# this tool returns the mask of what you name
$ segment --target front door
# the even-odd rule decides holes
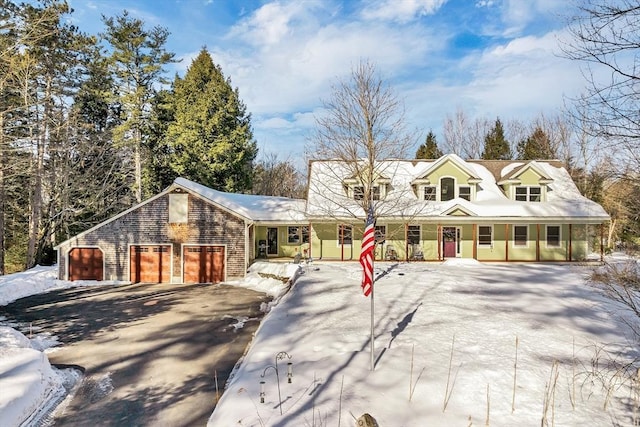
[[[278,228],[267,228],[267,255],[278,256]]]
[[[456,227],[443,227],[442,235],[443,241],[443,250],[444,258],[449,258],[456,257],[459,252],[459,229]]]

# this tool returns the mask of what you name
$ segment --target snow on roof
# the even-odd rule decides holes
[[[545,202],[525,202],[510,200],[496,181],[495,174],[479,161],[464,161],[458,157],[444,156],[464,166],[467,172],[481,179],[476,188],[475,200],[470,202],[459,198],[445,202],[425,201],[418,198],[412,185],[414,180],[422,177],[435,166],[443,163],[442,158],[437,160],[390,160],[377,162],[376,167],[392,179],[388,194],[375,207],[378,218],[429,218],[445,216],[458,205],[475,217],[496,219],[501,218],[568,218],[595,223],[610,219],[608,215],[600,205],[581,195],[573,180],[565,169],[551,164],[556,162],[535,161],[535,168],[553,181],[547,185],[547,197]],[[310,169],[309,193],[306,212],[309,217],[320,219],[324,217],[345,218],[352,217],[363,218],[365,215],[358,203],[347,196],[343,183],[344,177],[349,176],[349,169],[346,163],[334,160],[312,161]],[[501,176],[514,172],[518,167],[522,167],[527,162],[515,161],[501,168]]]
[[[235,213],[250,220],[257,221],[305,221],[304,208],[305,210],[305,201],[300,199],[294,199],[282,197],[229,193],[215,190],[184,178],[179,177],[175,179],[174,184],[179,186],[208,200],[222,206]]]

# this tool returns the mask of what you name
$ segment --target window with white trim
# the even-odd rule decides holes
[[[353,186],[353,199],[359,201],[365,199],[365,190],[364,186]],[[372,186],[371,189],[371,196],[373,200],[380,200],[381,191],[380,186]]]
[[[561,247],[561,230],[560,226],[556,225],[546,225],[546,247]]]
[[[375,239],[376,243],[381,243],[385,241],[386,239],[386,226],[384,225],[376,225],[375,228]]]
[[[424,200],[427,201],[436,201],[437,193],[437,187],[435,186],[425,186],[424,189]]]
[[[478,228],[478,246],[488,247],[492,246],[492,233],[493,227],[489,225],[489,226],[480,225]]]
[[[518,247],[526,247],[528,244],[528,233],[529,227],[526,225],[515,225],[513,228],[513,246]]]
[[[292,244],[309,243],[309,226],[288,226],[288,243]]]
[[[471,199],[471,187],[469,186],[460,186],[459,189],[459,197],[468,201],[472,200]]]
[[[516,186],[515,189],[515,201],[540,202],[541,200],[541,187],[537,186]]]
[[[455,178],[445,177],[440,179],[440,200],[445,201],[452,200],[455,196]]]
[[[337,237],[338,245],[352,245],[352,232],[353,230],[351,225],[339,224],[337,231]]]

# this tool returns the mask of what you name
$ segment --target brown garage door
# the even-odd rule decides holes
[[[134,283],[171,283],[171,254],[170,245],[136,245],[130,247],[130,280]]]
[[[186,246],[183,261],[184,283],[218,283],[224,281],[225,261],[225,246]]]
[[[101,250],[97,248],[74,248],[69,253],[69,281],[80,280],[103,280],[103,254]]]

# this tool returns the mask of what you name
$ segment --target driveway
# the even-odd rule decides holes
[[[265,294],[242,288],[220,285],[139,284],[135,285],[67,289],[21,299],[0,309],[0,314],[17,321],[32,323],[34,329],[57,336],[61,344],[59,349],[48,355],[52,364],[76,366],[85,371],[85,377],[65,411],[54,419],[55,426],[204,426],[216,403],[216,378],[220,395],[232,368],[242,356],[263,315],[259,305],[269,299]]]

